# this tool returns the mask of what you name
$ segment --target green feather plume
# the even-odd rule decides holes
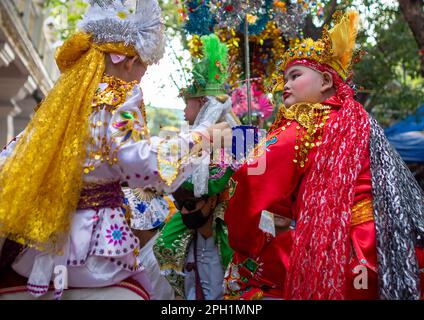
[[[188,88],[183,90],[182,95],[186,97],[215,96],[226,94],[224,85],[228,76],[228,49],[226,45],[220,41],[217,35],[211,34],[212,35],[201,36],[203,56],[199,61],[195,62],[192,73],[193,79],[193,84]]]

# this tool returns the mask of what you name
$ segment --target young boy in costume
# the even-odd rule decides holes
[[[265,141],[266,150],[250,163],[244,165],[234,176],[237,187],[225,214],[230,244],[235,252],[226,280],[226,298],[341,299],[420,299],[423,279],[424,197],[419,186],[397,153],[389,144],[381,128],[354,98],[354,92],[348,85],[358,23],[358,13],[349,11],[331,30],[324,29],[323,38],[317,41],[307,39],[284,53],[282,66],[283,80],[282,84],[284,103]],[[272,225],[264,223],[268,216],[266,210],[295,220],[295,230],[274,235]],[[263,175],[248,175],[248,169],[264,158],[267,166]]]
[[[208,192],[197,198],[194,194],[194,186],[191,180],[186,181],[173,195],[178,212],[166,223],[154,246],[154,252],[161,269],[178,296],[188,300],[219,300],[223,298],[223,282],[225,270],[232,257],[232,251],[228,244],[227,231],[223,216],[228,200],[229,181],[233,172],[216,166],[210,168],[210,176],[208,182]]]
[[[226,45],[220,41],[217,35],[213,34],[201,37],[202,47],[202,57],[194,62],[192,74],[192,84],[187,88],[182,89],[180,95],[186,100],[185,117],[194,130],[201,130],[206,127],[219,121],[226,121],[232,128],[240,123],[239,119],[234,115],[232,108],[232,102],[230,97],[226,94],[225,83],[228,77],[228,49]],[[208,192],[209,164],[211,164],[205,157],[193,175],[194,195],[199,196]],[[224,149],[216,148],[215,153],[212,157],[212,162],[221,163],[231,163],[229,156],[225,156]]]
[[[202,131],[183,133],[170,141],[148,136],[141,89],[138,84],[150,64],[157,63],[163,54],[164,44],[160,9],[156,0],[139,0],[133,14],[120,0],[94,0],[80,24],[81,31],[71,36],[58,50],[56,60],[62,75],[39,108],[30,123],[16,141],[9,145],[8,156],[0,172],[0,236],[28,246],[18,257],[13,265],[14,271],[28,279],[27,286],[29,292],[35,296],[45,295],[57,266],[67,266],[67,283],[69,287],[106,287],[131,277],[148,290],[150,285],[142,266],[139,241],[134,235],[125,217],[121,182],[132,188],[147,187],[155,190],[173,192],[197,167],[196,161],[210,155],[206,144],[201,143],[201,135],[210,135],[213,129],[227,128],[227,124],[208,127]],[[63,293],[63,287],[56,288],[58,297]]]

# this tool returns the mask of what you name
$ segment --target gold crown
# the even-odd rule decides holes
[[[305,39],[299,44],[287,50],[282,57],[282,62],[279,70],[284,71],[293,60],[304,59],[313,60],[321,64],[327,65],[334,69],[345,81],[350,73],[353,55],[358,28],[359,16],[358,12],[354,11],[349,11],[343,16],[339,11],[335,15],[336,24],[330,31],[326,25],[323,30],[322,38],[316,41],[310,38]]]

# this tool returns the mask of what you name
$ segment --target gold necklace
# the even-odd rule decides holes
[[[293,162],[303,168],[308,160],[308,153],[310,149],[320,146],[324,129],[326,122],[329,118],[331,107],[317,103],[298,103],[287,108],[283,105],[280,107],[275,120],[269,131],[267,138],[267,144],[276,143],[278,135],[286,130],[291,125],[294,120],[297,124],[296,129],[295,154]]]
[[[127,97],[127,94],[130,95],[132,90],[138,83],[138,81],[125,82],[125,81],[116,77],[104,74],[102,78],[101,83],[107,83],[107,87],[103,90],[100,88],[98,88],[93,99],[92,107],[94,112],[98,107],[104,106],[108,111],[113,113],[120,106],[124,103]]]

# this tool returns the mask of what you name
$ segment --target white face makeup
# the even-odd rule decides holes
[[[298,65],[293,65],[286,70],[284,76],[285,83],[284,88],[284,104],[288,107],[296,103],[303,102],[317,103],[323,101],[323,89],[324,81],[322,73],[307,67]]]

